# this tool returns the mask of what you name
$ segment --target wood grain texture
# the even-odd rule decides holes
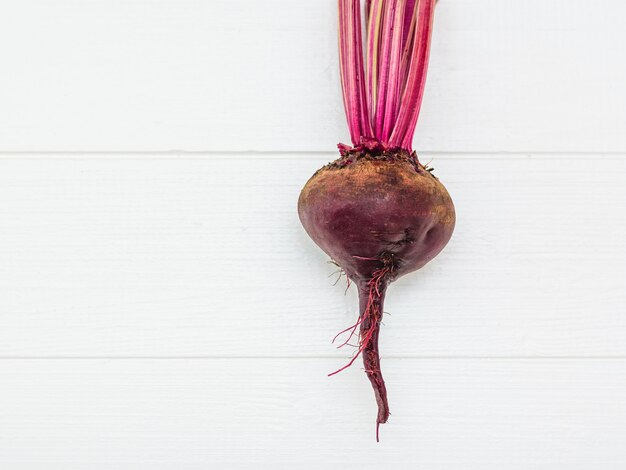
[[[335,0],[212,0],[208,2],[193,0],[130,0],[112,3],[108,0],[16,0],[0,2],[0,53],[4,72],[0,75],[0,151],[86,151],[245,150],[327,151],[348,138],[341,102],[337,61]],[[626,5],[622,0],[527,0],[523,2],[494,0],[443,0],[438,6],[430,73],[416,144],[419,149],[437,151],[626,152],[626,96],[622,90],[626,77],[626,31],[623,27]]]
[[[332,348],[329,339],[356,319],[357,302],[352,289],[344,297],[345,283],[333,286],[333,267],[302,231],[295,208],[300,188],[315,169],[334,155],[303,155],[297,158],[224,156],[155,158],[80,156],[0,159],[0,357],[110,357],[230,356],[247,357],[334,357],[339,364],[347,355]],[[383,357],[474,356],[497,357],[626,356],[626,253],[622,245],[626,235],[626,159],[566,156],[475,157],[435,156],[431,163],[457,203],[458,223],[454,238],[442,255],[420,272],[401,279],[390,288],[381,345]]]
[[[331,379],[324,374],[336,364],[331,360],[222,360],[70,360],[0,361],[0,419],[0,461],[17,470],[81,469],[242,469],[257,468],[346,469],[404,469],[408,468],[488,470],[566,469],[570,470],[617,469],[626,467],[626,405],[622,397],[626,386],[626,365],[625,361],[513,360],[385,360],[392,410],[390,422],[381,428],[381,444],[374,441],[374,406],[372,393],[361,370],[355,368]]]

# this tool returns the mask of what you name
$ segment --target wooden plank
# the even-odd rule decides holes
[[[513,470],[566,468],[576,470],[623,468],[626,464],[626,407],[623,398],[626,387],[625,361],[589,360],[385,360],[393,416],[381,430],[381,444],[374,442],[374,399],[364,374],[356,368],[339,377],[327,378],[324,374],[335,365],[333,360],[249,360],[0,360],[0,461],[4,467],[19,470],[62,470],[128,468],[138,469],[267,468],[408,468],[488,470],[505,468]]]
[[[336,0],[296,1],[213,0],[207,3],[193,0],[124,1],[96,0],[8,0],[0,3],[0,52],[4,67],[0,79],[0,151],[138,151],[199,150],[328,151],[347,137],[339,88],[336,37]],[[417,148],[431,151],[624,152],[626,120],[626,31],[623,27],[626,5],[622,0],[567,0],[508,2],[489,0],[444,0],[438,8],[431,67],[423,112],[416,140]]]
[[[344,285],[333,286],[333,267],[302,231],[295,209],[299,189],[316,168],[332,156],[308,155],[296,160],[266,155],[263,160],[226,155],[203,158],[99,157],[82,156],[0,159],[0,357],[101,356],[210,356],[332,357],[340,364],[347,356],[330,345],[331,338],[356,318],[356,299],[352,289],[344,296]],[[385,310],[393,314],[385,321],[382,343],[384,357],[469,356],[626,356],[625,296],[626,258],[623,241],[626,237],[626,158],[530,156],[493,158],[478,155],[473,158],[437,157],[431,162],[457,202],[458,224],[454,239],[442,255],[423,270],[392,285]]]

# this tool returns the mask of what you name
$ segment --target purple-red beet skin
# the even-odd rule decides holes
[[[436,256],[448,242],[455,226],[455,212],[451,198],[442,183],[419,163],[415,155],[402,150],[375,155],[364,153],[349,153],[318,171],[307,183],[301,193],[298,204],[298,212],[304,228],[317,245],[337,263],[357,286],[360,300],[360,317],[354,328],[360,327],[359,350],[351,364],[360,352],[363,356],[365,370],[373,386],[378,406],[377,426],[387,421],[389,414],[385,384],[381,373],[378,349],[378,336],[387,285],[399,277],[422,267]]]

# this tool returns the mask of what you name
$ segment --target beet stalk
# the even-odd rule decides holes
[[[362,354],[366,373],[373,387],[378,406],[376,438],[380,424],[387,422],[389,415],[386,389],[380,366],[378,340],[386,287],[396,279],[425,265],[443,249],[451,237],[455,223],[455,212],[452,200],[444,186],[419,160],[412,148],[412,140],[423,96],[430,46],[435,0],[367,0],[365,7],[367,30],[364,66],[361,32],[361,0],[339,0],[340,55],[343,96],[353,146],[339,145],[340,157],[316,172],[302,190],[298,204],[298,212],[304,228],[317,245],[332,258],[358,287],[360,304],[359,319],[356,324],[339,334],[349,334],[342,346],[347,344],[359,328],[358,351],[348,364],[330,375],[334,375],[350,366]]]

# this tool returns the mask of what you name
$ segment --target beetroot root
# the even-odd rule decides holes
[[[362,353],[365,371],[373,387],[378,406],[377,431],[380,424],[387,422],[389,415],[386,389],[380,367],[378,339],[386,287],[394,280],[425,265],[443,249],[451,237],[455,223],[455,212],[452,200],[442,183],[418,161],[416,154],[403,150],[388,151],[355,148],[349,151],[344,150],[342,157],[319,170],[306,184],[301,193],[298,204],[298,212],[304,228],[317,245],[337,263],[358,287],[360,305],[359,320],[353,329],[360,328],[359,350],[350,363],[337,372],[349,367]]]

